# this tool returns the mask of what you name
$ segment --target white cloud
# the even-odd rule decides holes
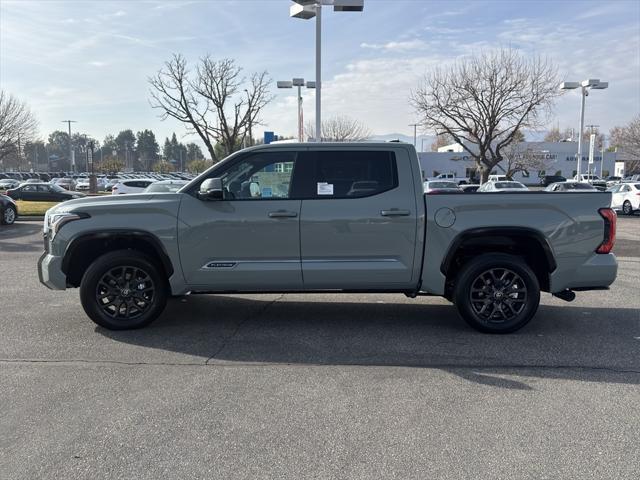
[[[419,49],[427,47],[424,41],[417,39],[413,40],[407,41],[394,41],[383,44],[379,44],[361,43],[359,47],[363,48],[376,50],[393,51],[406,51]]]
[[[102,61],[89,61],[88,64],[95,67],[103,67],[107,65],[107,63]]]

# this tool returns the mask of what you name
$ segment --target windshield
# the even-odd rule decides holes
[[[68,191],[63,188],[59,186],[56,184],[51,184],[50,186],[50,190],[56,192],[65,193]]]
[[[594,189],[596,188],[591,185],[582,183],[577,183],[573,184],[569,183],[565,185],[567,189],[582,190],[596,190]]]

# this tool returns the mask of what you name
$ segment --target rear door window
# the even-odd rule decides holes
[[[376,195],[398,187],[398,176],[395,155],[390,151],[367,151],[349,150],[341,151],[325,150],[312,153],[311,171],[306,171],[307,183],[306,188],[307,198],[356,198]]]

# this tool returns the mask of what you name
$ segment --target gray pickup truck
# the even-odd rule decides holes
[[[477,330],[494,333],[512,332],[523,326],[535,315],[542,290],[570,302],[578,290],[606,289],[616,278],[617,262],[611,251],[615,237],[615,214],[610,208],[610,193],[562,194],[546,192],[450,194],[424,195],[418,158],[412,145],[398,143],[308,143],[259,146],[237,152],[200,175],[176,193],[126,195],[78,199],[62,203],[46,212],[44,228],[45,252],[37,263],[41,282],[52,290],[80,286],[80,300],[89,318],[108,329],[142,328],[161,315],[168,297],[199,293],[320,292],[403,293],[410,297],[421,295],[443,296],[455,304],[461,316]]]

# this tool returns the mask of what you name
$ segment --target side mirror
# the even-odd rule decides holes
[[[223,193],[222,182],[221,178],[211,178],[203,181],[198,192],[198,197],[199,199],[208,201],[213,200],[223,200]]]

